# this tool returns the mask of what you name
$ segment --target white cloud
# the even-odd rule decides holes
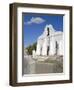
[[[26,24],[30,24],[35,23],[36,24],[40,24],[46,21],[42,18],[40,17],[33,17],[28,21],[23,23]]]

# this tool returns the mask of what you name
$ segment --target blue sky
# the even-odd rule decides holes
[[[42,14],[28,13],[24,14],[23,15],[23,20],[24,18],[23,22],[24,36],[24,47],[26,47],[33,44],[33,43],[37,41],[38,36],[39,36],[43,33],[44,29],[47,24],[52,24],[55,30],[58,31],[63,31],[63,15],[54,15],[48,14],[50,15]]]

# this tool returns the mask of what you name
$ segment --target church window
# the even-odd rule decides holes
[[[47,36],[49,36],[49,26],[47,29]]]

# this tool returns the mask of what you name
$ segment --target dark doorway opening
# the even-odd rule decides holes
[[[56,40],[56,56],[58,53],[58,44]]]
[[[49,55],[49,45],[47,48],[47,55]]]

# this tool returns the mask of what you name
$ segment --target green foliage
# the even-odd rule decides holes
[[[32,50],[36,50],[36,47],[37,43],[35,43],[31,45],[26,48],[27,50],[28,55],[32,55]]]

